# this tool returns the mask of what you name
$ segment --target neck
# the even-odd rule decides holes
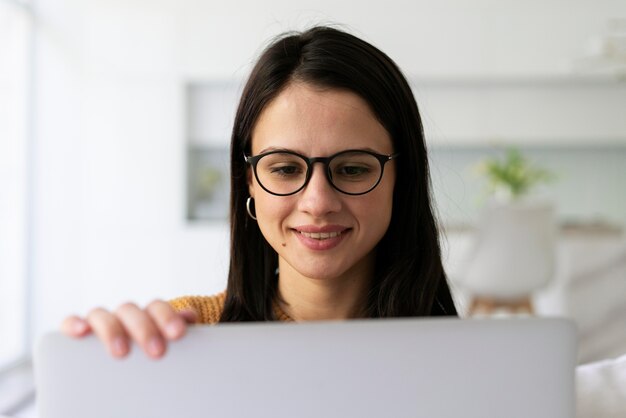
[[[287,263],[280,259],[279,264],[280,274],[278,284],[279,298],[278,302],[282,310],[295,321],[326,320],[338,320],[364,317],[368,293],[373,272],[373,264],[370,260],[364,262],[339,277],[327,278],[312,278],[306,277],[297,272]]]

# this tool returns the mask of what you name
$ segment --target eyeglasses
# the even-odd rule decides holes
[[[252,166],[257,181],[264,190],[271,194],[279,196],[287,196],[297,193],[307,185],[312,175],[313,163],[323,163],[327,179],[334,189],[349,195],[361,195],[372,191],[379,183],[382,178],[385,164],[400,154],[384,155],[364,150],[346,150],[328,157],[315,157],[309,158],[291,151],[276,150],[253,156],[244,156],[246,162]]]

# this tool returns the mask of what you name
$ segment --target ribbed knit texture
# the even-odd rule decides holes
[[[206,324],[214,324],[218,322],[223,311],[226,295],[224,291],[220,293],[212,296],[184,296],[169,301],[169,304],[177,311],[181,311],[186,309],[194,311],[198,315],[198,319],[197,323]],[[275,317],[280,321],[294,321],[289,316],[280,309],[278,303],[274,302],[273,306]]]

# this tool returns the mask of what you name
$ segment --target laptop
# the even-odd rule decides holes
[[[156,361],[148,358],[136,346],[126,360],[113,359],[93,336],[80,341],[53,332],[39,340],[34,359],[39,418],[170,418],[174,417],[293,418],[399,417],[458,418],[573,418],[575,401],[576,331],[573,323],[564,319],[419,319],[411,318],[298,323],[243,323],[191,327],[186,337],[172,344],[164,358]]]

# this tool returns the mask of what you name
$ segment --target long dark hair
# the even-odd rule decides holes
[[[365,100],[391,136],[395,151],[401,155],[397,160],[392,215],[388,230],[377,247],[374,279],[368,297],[366,311],[368,317],[388,317],[457,315],[442,265],[437,224],[432,210],[429,169],[420,115],[409,84],[395,63],[381,51],[363,40],[337,29],[328,27],[315,27],[304,32],[282,35],[263,52],[253,69],[243,91],[235,118],[231,144],[231,256],[226,299],[221,322],[274,320],[273,304],[277,296],[277,254],[264,238],[256,222],[247,215],[245,203],[248,197],[248,188],[244,153],[250,154],[252,132],[261,112],[291,81],[303,82],[320,87],[349,90]]]

